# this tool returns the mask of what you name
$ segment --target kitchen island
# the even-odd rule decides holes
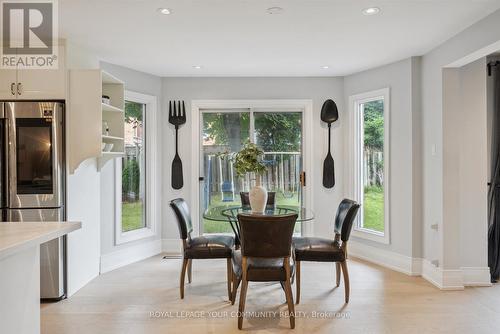
[[[81,228],[81,222],[45,222],[41,223],[35,222],[31,223],[25,222],[0,222],[0,324],[2,333],[23,334],[40,334],[40,244],[62,236]]]

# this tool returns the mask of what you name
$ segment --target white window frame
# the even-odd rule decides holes
[[[304,207],[312,209],[313,197],[312,185],[314,184],[313,161],[313,145],[312,140],[313,132],[312,128],[313,120],[313,104],[312,100],[303,99],[280,99],[276,100],[191,100],[191,110],[192,118],[191,122],[192,130],[192,138],[197,138],[198,140],[193,141],[192,150],[192,159],[191,180],[197,180],[203,174],[201,157],[200,153],[202,148],[202,138],[200,134],[201,124],[201,110],[207,109],[224,110],[234,110],[238,113],[238,109],[247,109],[255,112],[264,111],[299,111],[303,113],[302,145],[303,149],[303,171],[306,172],[306,185],[303,189],[304,193]],[[195,235],[202,233],[202,220],[200,214],[200,182],[192,182],[191,188],[192,194],[191,203],[192,209],[193,227]],[[302,236],[312,236],[314,232],[313,222],[302,223]],[[254,129],[250,129],[251,133]]]
[[[360,210],[353,227],[352,236],[386,244],[390,244],[390,103],[390,88],[386,88],[349,96],[350,125],[349,129],[350,133],[350,150],[349,166],[348,170],[350,174],[349,179],[351,193],[349,195],[361,204]],[[362,158],[362,152],[360,152],[362,146],[360,133],[362,130],[360,125],[361,119],[360,104],[378,100],[384,99],[384,232],[380,232],[360,227],[363,214],[363,182],[360,176],[363,172]]]
[[[122,159],[115,159],[115,245],[121,244],[137,240],[154,236],[157,234],[158,216],[157,210],[158,206],[158,197],[157,190],[158,181],[157,152],[158,148],[157,141],[157,97],[131,91],[125,91],[124,100],[140,103],[146,105],[145,118],[145,125],[146,153],[145,157],[146,163],[145,193],[146,197],[145,202],[145,214],[146,226],[140,229],[124,232],[122,230],[122,200],[121,196],[122,192]]]

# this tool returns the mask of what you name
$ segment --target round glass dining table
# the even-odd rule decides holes
[[[250,207],[235,205],[221,205],[208,208],[203,214],[203,218],[209,220],[223,222],[227,222],[231,227],[235,235],[237,245],[239,245],[240,237],[240,231],[237,216],[240,213],[252,214]],[[312,222],[314,218],[314,214],[312,210],[304,207],[289,205],[276,205],[275,207],[267,208],[263,214],[254,214],[257,216],[276,216],[297,213],[298,215],[297,222],[301,223],[308,222]]]

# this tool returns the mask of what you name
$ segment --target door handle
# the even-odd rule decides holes
[[[15,88],[15,83],[11,83],[11,91],[12,95],[15,95],[14,86]]]
[[[300,183],[302,187],[305,187],[306,185],[306,173],[307,172],[303,171],[300,174]]]
[[[18,83],[17,86],[17,94],[20,95],[22,94],[22,83]]]

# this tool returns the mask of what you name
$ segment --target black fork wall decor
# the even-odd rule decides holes
[[[178,132],[180,125],[186,123],[186,114],[184,101],[174,101],[169,101],[169,123],[175,126],[175,155],[172,164],[171,183],[173,189],[181,189],[183,186],[183,177],[182,162],[178,153]],[[181,107],[181,102],[182,102],[182,110]]]

